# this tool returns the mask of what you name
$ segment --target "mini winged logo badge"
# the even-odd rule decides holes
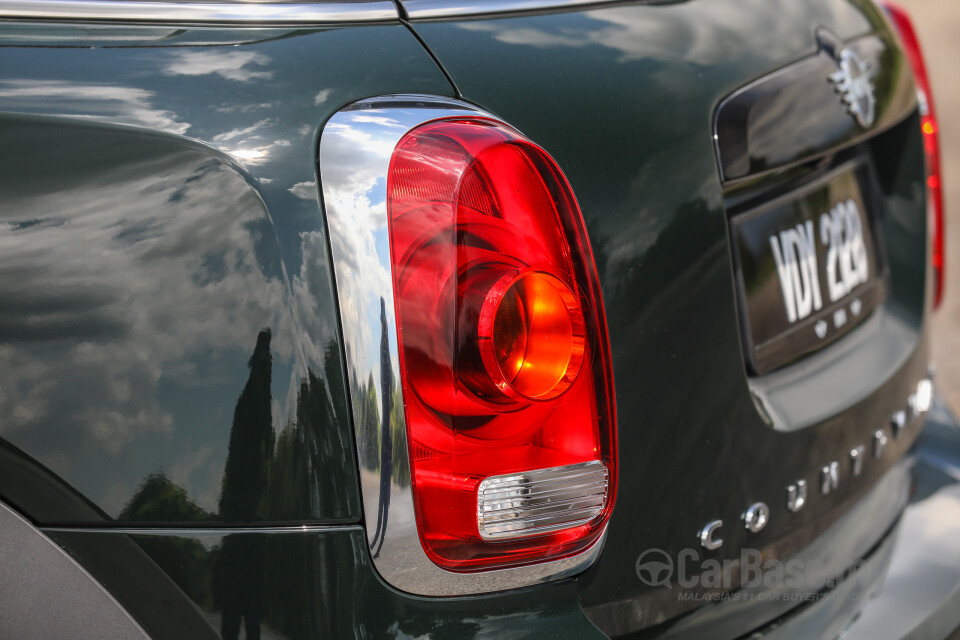
[[[870,69],[852,49],[845,49],[839,53],[838,70],[830,75],[829,79],[834,85],[848,111],[863,128],[869,127],[874,121],[876,100],[873,87],[870,80]]]

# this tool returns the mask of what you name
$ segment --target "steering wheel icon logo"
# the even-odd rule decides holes
[[[674,568],[673,559],[663,550],[654,548],[644,551],[638,558],[636,564],[636,573],[641,582],[649,586],[663,586],[672,587],[671,580]]]

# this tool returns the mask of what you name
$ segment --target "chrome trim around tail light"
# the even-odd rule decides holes
[[[471,105],[454,99],[417,95],[393,95],[367,99],[344,107],[327,122],[321,136],[319,150],[320,181],[329,234],[344,341],[354,424],[357,443],[366,529],[375,568],[388,583],[401,590],[420,595],[446,596],[499,591],[567,577],[582,571],[594,561],[603,545],[603,534],[589,549],[569,558],[532,565],[472,573],[456,573],[440,568],[429,559],[420,543],[410,485],[410,459],[406,442],[393,442],[387,451],[379,442],[363,442],[361,423],[370,411],[399,420],[399,433],[405,433],[402,401],[384,398],[381,387],[399,380],[400,372],[386,205],[386,182],[391,156],[398,142],[412,129],[430,120],[454,116],[492,116]]]

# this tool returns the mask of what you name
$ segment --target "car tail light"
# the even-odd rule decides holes
[[[931,257],[934,278],[933,305],[935,309],[939,307],[944,293],[945,259],[944,243],[945,221],[943,206],[938,128],[938,123],[931,89],[922,51],[911,20],[906,12],[895,4],[885,3],[884,5],[899,33],[904,52],[910,64],[916,81],[920,105],[921,123],[927,167],[927,186],[932,238]]]
[[[387,208],[402,384],[418,533],[428,557],[444,569],[465,572],[557,559],[583,551],[599,538],[613,505],[616,482],[616,445],[611,369],[602,303],[594,264],[578,205],[560,168],[543,150],[504,124],[479,116],[429,121],[407,133],[397,144],[390,162],[387,181]]]

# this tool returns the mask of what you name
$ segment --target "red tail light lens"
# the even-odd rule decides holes
[[[584,321],[578,297],[561,279],[546,273],[528,270],[520,275],[508,274],[491,288],[480,310],[478,337],[481,355],[488,375],[498,389],[508,396],[533,400],[543,400],[559,396],[575,381],[580,369],[585,347]]]
[[[561,170],[544,151],[507,126],[481,117],[436,120],[417,127],[400,140],[392,156],[387,181],[387,205],[404,403],[417,522],[423,548],[434,563],[453,571],[473,571],[556,559],[580,552],[598,539],[613,505],[616,473],[615,431],[611,371],[602,303],[594,263],[577,203]]]
[[[933,270],[933,309],[940,307],[943,298],[945,269],[944,228],[945,222],[941,181],[941,172],[938,129],[938,123],[931,89],[922,51],[911,20],[903,9],[891,3],[884,3],[887,12],[899,33],[904,52],[911,66],[916,82],[920,101],[921,123],[927,167],[927,188],[931,225],[931,259]]]

